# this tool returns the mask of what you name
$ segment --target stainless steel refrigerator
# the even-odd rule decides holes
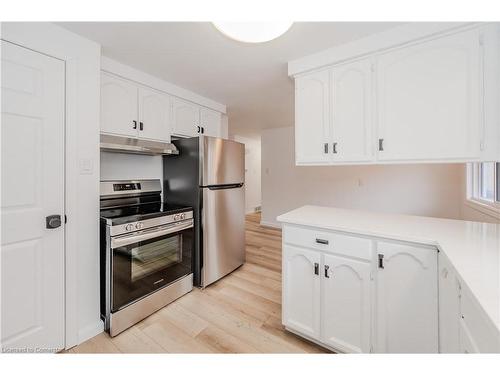
[[[163,156],[164,186],[164,202],[191,206],[194,210],[195,230],[195,245],[193,262],[194,276],[193,281],[196,286],[205,287],[231,272],[245,262],[245,195],[244,190],[245,160],[245,149],[243,144],[233,141],[206,136],[192,138],[180,139],[172,141],[179,150],[179,155]]]

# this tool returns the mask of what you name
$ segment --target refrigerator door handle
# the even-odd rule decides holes
[[[202,188],[207,188],[210,190],[218,190],[229,189],[240,188],[245,184],[241,183],[235,183],[237,184],[232,184],[216,185],[202,186]]]

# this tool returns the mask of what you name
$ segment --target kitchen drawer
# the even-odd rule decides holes
[[[372,241],[368,239],[345,235],[314,228],[305,228],[288,225],[285,225],[283,231],[284,241],[289,244],[298,246],[327,251],[333,253],[367,260],[371,260],[371,255]]]

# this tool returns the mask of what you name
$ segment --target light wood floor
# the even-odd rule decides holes
[[[251,214],[246,217],[246,263],[236,271],[203,290],[196,289],[167,306],[114,338],[110,338],[105,332],[69,350],[70,353],[257,353],[321,353],[327,351],[284,330],[281,324],[281,230],[259,226],[260,214]]]

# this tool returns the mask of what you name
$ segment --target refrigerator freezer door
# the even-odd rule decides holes
[[[244,144],[238,142],[212,137],[200,136],[202,158],[201,163],[201,186],[224,185],[244,182],[245,168],[245,148]]]
[[[245,217],[244,186],[239,188],[217,189],[203,188],[203,204],[202,215],[203,237],[203,252],[202,283],[204,287],[216,281],[241,265],[245,262]]]

